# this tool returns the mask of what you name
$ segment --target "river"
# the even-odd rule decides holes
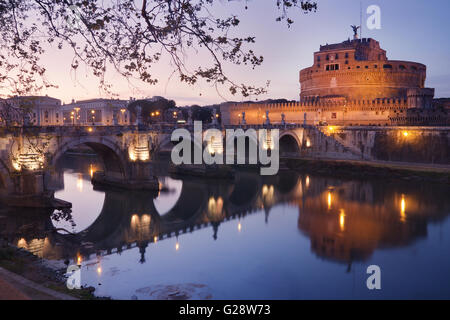
[[[90,180],[92,174],[102,166],[96,157],[64,155],[50,184],[55,191],[55,197],[71,202],[73,206],[71,214],[36,210],[0,209],[0,234],[11,242],[43,258],[81,264],[82,285],[96,287],[95,295],[120,299],[383,299],[450,298],[450,191],[448,185],[398,181],[337,179],[329,176],[283,171],[273,177],[260,177],[257,172],[238,171],[234,180],[222,180],[174,177],[167,174],[166,160],[154,166],[162,189],[159,193],[116,190],[94,190]],[[380,267],[381,290],[369,290],[366,283],[369,276],[366,269],[373,264]]]

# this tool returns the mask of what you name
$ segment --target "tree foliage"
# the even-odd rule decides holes
[[[102,89],[111,92],[111,87],[104,74],[111,69],[128,79],[138,79],[148,84],[155,84],[159,81],[152,72],[152,66],[160,61],[162,55],[167,55],[170,59],[174,74],[178,75],[180,80],[189,84],[195,84],[202,79],[214,85],[225,85],[232,94],[240,93],[244,96],[266,92],[265,88],[251,85],[236,83],[228,77],[224,67],[225,63],[255,67],[263,63],[263,57],[255,53],[251,48],[256,39],[250,35],[235,36],[235,31],[241,21],[234,15],[222,17],[214,16],[210,10],[216,3],[224,0],[21,0],[0,0],[0,93],[8,92],[11,94],[22,95],[56,85],[48,81],[45,75],[46,69],[40,59],[47,49],[55,50],[69,48],[73,54],[71,69],[76,70],[83,66],[98,78]],[[289,10],[296,9],[301,12],[310,12],[317,8],[315,1],[283,0],[272,0],[281,13],[277,19],[291,25],[293,21],[288,14]],[[206,52],[209,60],[191,69],[186,62],[192,52]],[[243,5],[247,5],[247,1],[243,1]]]

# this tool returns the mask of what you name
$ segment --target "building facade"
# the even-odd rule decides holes
[[[88,125],[93,126],[98,125],[102,126],[117,125],[126,125],[130,123],[130,114],[127,108],[128,106],[128,101],[124,100],[104,99],[92,99],[90,100],[72,101],[72,103],[61,106],[62,121],[64,125]]]
[[[441,107],[434,103],[434,89],[425,87],[426,66],[416,62],[388,60],[386,53],[380,46],[378,41],[370,38],[354,39],[340,43],[321,46],[319,51],[314,53],[314,65],[300,71],[300,102],[277,104],[254,103],[250,104],[233,104],[221,107],[222,121],[226,124],[261,124],[266,122],[267,111],[271,122],[303,123],[308,124],[361,125],[432,125],[447,124],[449,120],[448,109]]]
[[[0,100],[0,125],[23,125],[24,123],[37,126],[45,126],[62,125],[62,120],[60,116],[61,101],[58,99],[46,96],[17,96]]]

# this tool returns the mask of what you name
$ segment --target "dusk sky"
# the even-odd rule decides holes
[[[303,14],[293,9],[290,14],[296,22],[288,29],[285,22],[275,22],[276,17],[281,13],[276,8],[276,0],[250,0],[246,3],[238,0],[229,2],[224,0],[214,7],[214,12],[224,15],[237,14],[242,23],[236,31],[240,36],[252,35],[256,37],[256,43],[252,48],[265,59],[263,65],[253,70],[244,66],[227,66],[228,73],[235,82],[263,86],[269,79],[271,83],[267,95],[257,97],[259,100],[273,98],[299,99],[299,70],[313,64],[313,52],[318,51],[321,44],[342,42],[352,36],[351,24],[359,24],[360,16],[360,0],[318,0],[319,9],[316,13]],[[370,37],[379,41],[383,49],[387,50],[388,58],[394,60],[408,60],[422,63],[427,66],[427,77],[426,86],[436,88],[436,97],[450,97],[450,20],[448,16],[450,11],[450,1],[446,0],[420,1],[404,0],[362,1],[363,13],[363,37]],[[137,81],[130,85],[116,74],[109,74],[109,81],[113,83],[115,92],[123,99],[149,97],[157,95],[176,100],[177,105],[222,103],[226,100],[242,101],[250,99],[229,95],[227,87],[222,87],[219,95],[214,88],[204,83],[193,86],[181,84],[176,74],[170,78],[173,69],[167,59],[163,59],[159,65],[153,68],[153,72],[160,81],[156,86],[143,85]],[[58,51],[52,50],[42,59],[48,65],[48,79],[59,85],[59,89],[52,89],[44,93],[62,100],[67,103],[72,99],[78,100],[99,97],[107,97],[98,90],[97,81],[94,77],[89,76],[81,67],[76,77],[70,73],[71,55],[66,51]],[[381,30],[368,30],[364,23],[369,16],[365,13],[368,6],[374,4],[381,7]],[[190,65],[199,65],[206,57],[201,54],[191,54],[187,59]],[[248,10],[244,9],[247,4]]]

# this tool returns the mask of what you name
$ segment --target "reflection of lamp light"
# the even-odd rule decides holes
[[[100,265],[97,269],[98,276],[99,275],[101,275],[102,271],[102,269]]]
[[[345,227],[345,213],[344,209],[341,209],[340,212],[339,219],[339,223],[341,231],[344,231]]]
[[[83,190],[83,176],[80,172],[78,175],[77,182],[77,187],[80,192],[84,191]]]
[[[310,180],[309,176],[306,176],[306,187],[309,187],[310,183]]]
[[[26,250],[27,246],[27,243],[25,239],[23,238],[22,238],[18,241],[18,245],[16,245],[20,248],[25,248]]]
[[[328,206],[328,210],[332,209],[331,208],[332,200],[331,192],[328,192],[327,200]]]
[[[238,223],[238,230],[240,233],[242,229],[242,225],[240,221]]]
[[[158,240],[158,237],[156,236],[155,235],[153,240],[155,244]]]
[[[179,245],[178,238],[175,246],[176,251],[178,251],[180,246]]]
[[[402,194],[401,199],[401,212],[400,210],[401,217],[401,221],[404,222],[406,221],[406,211],[405,213],[406,207],[406,203],[405,196],[406,195]]]

